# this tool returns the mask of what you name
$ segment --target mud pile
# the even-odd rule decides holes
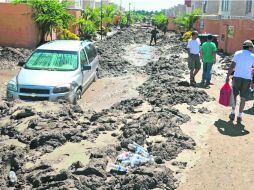
[[[172,55],[168,58],[161,58],[156,62],[152,62],[146,65],[146,71],[150,78],[141,86],[138,89],[141,94],[144,95],[145,99],[151,104],[158,107],[186,103],[192,105],[196,105],[210,100],[210,99],[206,92],[189,86],[188,82],[184,80],[183,75],[184,70],[187,70],[186,65],[180,57],[179,55]]]
[[[158,45],[158,50],[162,52],[161,57],[158,61],[151,62],[144,67],[139,67],[140,72],[133,66],[123,60],[122,55],[125,46],[134,43],[144,43],[150,38],[150,34],[144,35],[148,30],[128,29],[97,44],[102,57],[100,72],[101,76],[121,75],[126,72],[139,73],[137,72],[147,73],[150,78],[138,89],[142,97],[122,101],[100,112],[85,110],[78,106],[69,105],[64,102],[54,103],[45,102],[28,105],[17,102],[11,103],[3,102],[0,106],[0,117],[1,121],[0,128],[0,143],[4,145],[0,147],[0,189],[13,186],[19,189],[119,189],[151,189],[155,188],[168,189],[176,189],[177,183],[172,171],[164,165],[165,162],[174,159],[183,149],[194,149],[195,142],[181,131],[180,125],[190,120],[189,116],[183,114],[171,106],[182,103],[187,103],[191,105],[196,105],[210,99],[205,92],[189,86],[183,77],[186,65],[183,59],[178,54],[185,52],[177,38],[173,37],[165,37],[165,44]],[[109,133],[116,141],[104,147],[91,147],[86,150],[79,150],[89,154],[89,163],[84,165],[79,161],[72,163],[69,168],[61,170],[54,168],[52,163],[37,162],[43,155],[50,153],[70,142],[77,143],[96,143],[100,136]],[[147,163],[143,166],[138,166],[130,169],[126,175],[119,175],[119,173],[109,172],[107,168],[108,163],[114,162],[116,158],[122,151],[126,151],[128,144],[135,142],[147,148],[148,152],[155,157],[155,164]],[[9,183],[8,174],[10,170],[14,170],[18,178],[17,183],[13,185]],[[8,145],[9,139],[22,144],[25,148],[20,148],[16,145]],[[160,140],[150,140],[159,135]],[[29,168],[26,163],[33,163]]]
[[[219,64],[222,65],[220,67],[224,70],[228,70],[231,64],[233,59],[233,55],[229,56],[226,56],[222,57],[220,61],[219,60]]]
[[[15,185],[16,188],[32,188],[39,189],[60,188],[95,189],[99,188],[110,189],[150,189],[158,187],[172,189],[176,188],[176,182],[171,171],[161,164],[176,157],[183,149],[193,149],[195,142],[181,132],[179,125],[189,120],[189,117],[172,108],[166,108],[164,109],[154,108],[142,114],[141,108],[145,102],[141,99],[129,99],[116,104],[110,108],[97,113],[83,110],[78,106],[74,106],[66,104],[58,105],[59,109],[53,110],[36,111],[33,107],[25,106],[15,106],[6,103],[0,108],[3,114],[1,119],[8,122],[1,123],[0,129],[1,138],[4,144],[5,140],[15,139],[24,144],[25,148],[21,149],[13,145],[5,145],[1,147],[0,159],[1,169],[0,187],[10,187],[8,176],[8,171],[11,169],[15,171],[19,181]],[[31,162],[35,163],[38,158],[69,142],[73,142],[77,143],[84,140],[93,141],[100,135],[108,131],[114,131],[121,126],[119,133],[113,133],[117,138],[119,143],[102,149],[98,148],[91,150],[89,164],[84,166],[80,162],[74,163],[67,169],[58,171],[48,164],[42,163],[37,164],[29,168],[25,167],[27,162]],[[131,168],[127,175],[122,176],[115,173],[109,173],[106,169],[107,164],[116,158],[122,151],[126,150],[127,145],[132,142],[136,142],[143,146],[147,144],[150,154],[154,156],[156,163],[152,165]],[[166,141],[158,142],[151,142],[146,140],[151,136],[157,135],[163,135]],[[40,103],[41,106],[48,107],[48,103]]]
[[[25,49],[19,48],[4,47],[0,47],[0,69],[14,69],[16,68],[19,61],[26,61],[29,56],[31,55],[32,51],[32,50]]]
[[[121,32],[119,32],[112,36],[110,36],[105,40],[96,43],[99,52],[101,56],[100,63],[99,73],[99,77],[108,76],[119,76],[123,74],[128,72],[129,73],[137,72],[139,70],[135,67],[134,67],[122,57],[125,53],[125,49],[124,48],[128,45],[136,43],[140,43],[147,44],[150,38],[149,30],[147,29],[137,29],[133,28],[135,29],[126,29]]]

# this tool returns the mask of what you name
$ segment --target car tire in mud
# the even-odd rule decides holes
[[[98,71],[96,71],[93,81],[94,82],[96,82],[98,79]]]
[[[78,89],[75,94],[73,99],[71,103],[75,105],[77,104],[78,100],[80,100],[82,95],[81,89]]]

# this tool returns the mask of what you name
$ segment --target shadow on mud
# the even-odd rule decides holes
[[[245,110],[244,112],[245,114],[254,115],[254,104],[253,107],[248,109],[249,110]]]
[[[218,120],[213,124],[217,127],[217,128],[220,133],[224,135],[233,136],[231,137],[243,136],[249,134],[249,131],[248,131],[244,129],[246,127],[242,124],[235,124],[231,121],[227,121],[229,122],[220,119]]]

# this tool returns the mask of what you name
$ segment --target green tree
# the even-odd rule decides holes
[[[70,4],[67,0],[62,0],[64,1],[60,2],[57,0],[27,0],[14,0],[13,2],[14,4],[23,3],[27,4],[32,7],[33,11],[33,18],[34,20],[37,24],[42,33],[41,43],[43,43],[47,40],[44,39],[50,34],[52,40],[52,32],[62,28],[66,29],[69,25],[72,20],[73,20],[73,16],[69,13],[68,14],[67,9]]]
[[[176,26],[180,28],[184,28],[186,30],[190,30],[194,27],[193,26],[195,23],[200,17],[201,12],[200,9],[195,9],[193,13],[189,14],[180,15],[176,17],[173,21]]]
[[[164,14],[166,13],[161,13],[154,15],[152,18],[152,20],[153,24],[162,29],[168,22],[168,17]]]

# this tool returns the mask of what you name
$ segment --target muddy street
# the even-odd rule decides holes
[[[77,105],[72,105],[64,101],[54,102],[25,102],[21,101],[9,102],[5,101],[5,90],[8,81],[18,72],[19,68],[7,67],[5,61],[0,62],[3,66],[0,71],[0,88],[1,92],[0,115],[0,189],[127,189],[219,189],[240,189],[241,185],[246,189],[251,189],[253,184],[252,175],[254,166],[251,162],[252,156],[253,144],[253,100],[248,101],[243,130],[228,131],[227,118],[228,108],[222,107],[217,103],[219,90],[223,83],[225,72],[221,67],[217,67],[214,76],[214,84],[208,89],[191,87],[188,83],[187,56],[183,43],[172,33],[160,37],[157,46],[148,46],[150,38],[147,29],[136,27],[124,30],[96,43],[100,57],[99,77],[86,91]],[[129,171],[125,174],[108,170],[112,162],[118,164],[117,158],[123,151],[129,151],[131,143],[136,143],[145,148],[153,160],[134,166],[126,166]],[[17,180],[13,185],[8,177],[11,170],[17,174]],[[22,50],[20,54],[12,50],[9,52],[19,54],[15,63],[29,53]],[[241,150],[237,149],[238,145],[242,146]],[[244,169],[240,174],[236,171]],[[240,181],[240,175],[245,176]]]

